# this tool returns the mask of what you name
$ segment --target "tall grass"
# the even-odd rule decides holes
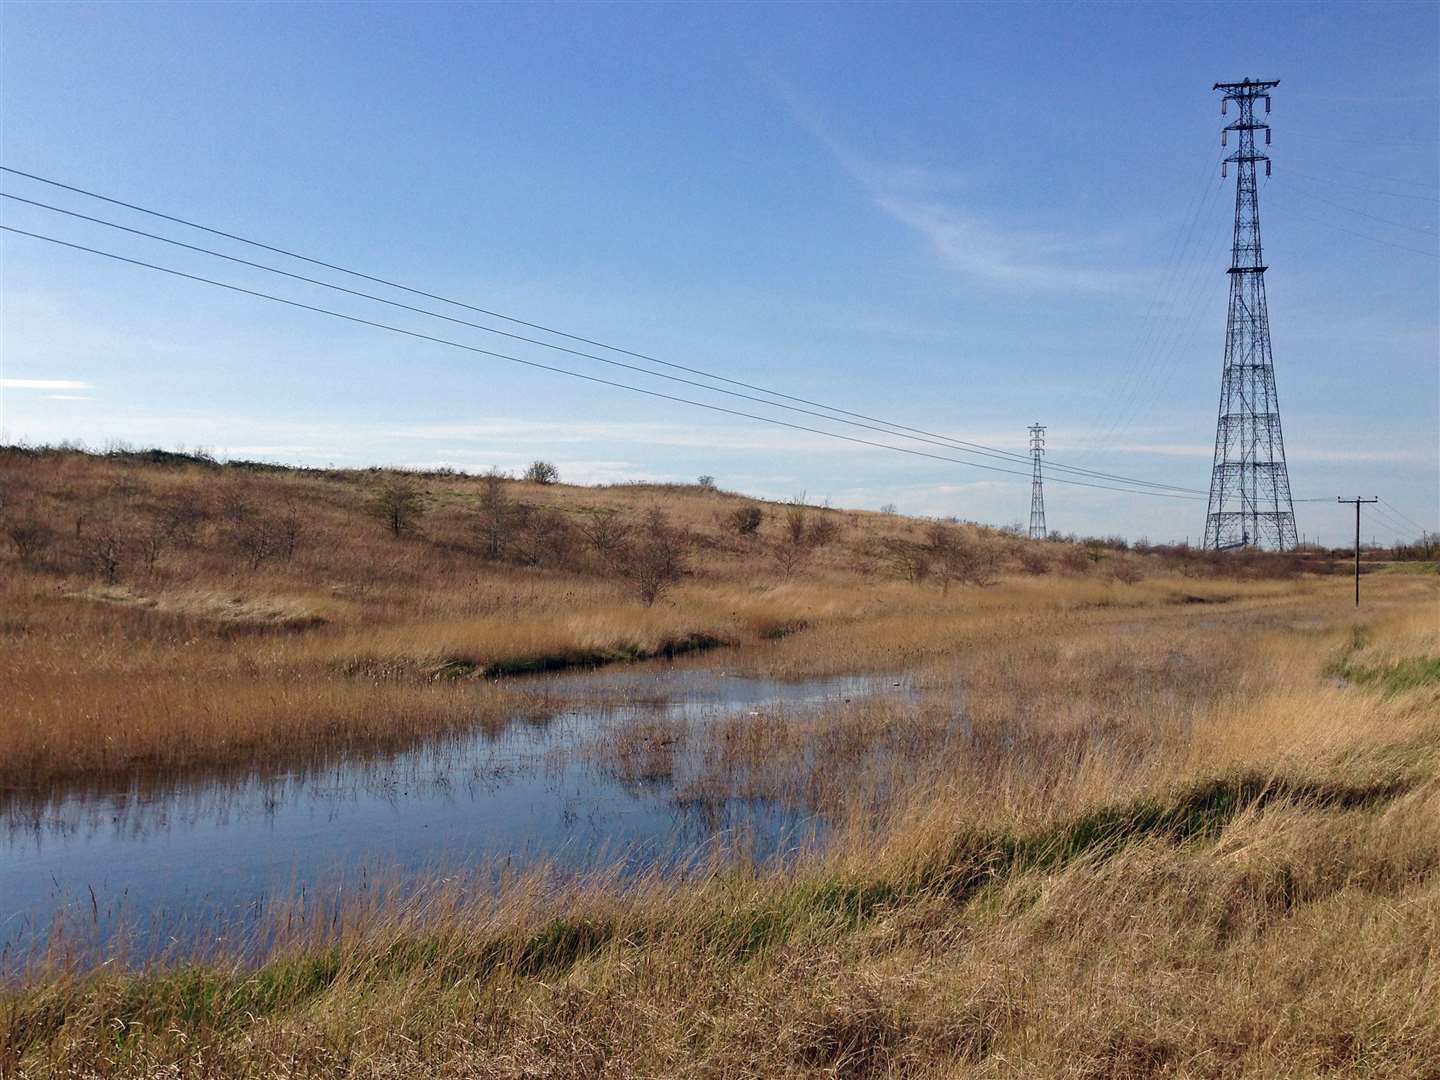
[[[1135,585],[1087,574],[1005,575],[993,589],[920,588],[851,563],[864,544],[840,539],[786,584],[760,576],[767,559],[719,533],[671,605],[646,612],[614,583],[557,571],[479,566],[438,543],[372,537],[235,578],[207,551],[108,598],[69,572],[5,565],[6,778],[43,782],[159,759],[176,766],[256,760],[424,733],[545,707],[518,682],[480,678],[485,667],[570,650],[655,647],[697,633],[728,643],[689,662],[784,676],[864,670],[911,672],[921,697],[828,713],[762,711],[711,725],[620,726],[609,742],[576,749],[616,775],[666,782],[675,799],[762,798],[815,809],[832,823],[833,843],[785,868],[717,858],[687,875],[564,879],[540,867],[493,890],[464,874],[360,902],[327,898],[290,909],[270,935],[200,961],[177,954],[140,970],[67,968],[63,951],[0,994],[0,1071],[7,1075],[885,1077],[1435,1077],[1440,1047],[1440,687],[1430,673],[1440,648],[1434,581],[1377,574],[1357,620],[1343,581],[1194,579],[1156,565]],[[219,617],[235,595],[253,611],[311,612],[325,623],[284,630],[265,614]],[[679,491],[674,515],[700,530],[723,497]],[[344,478],[297,477],[344,523]],[[635,494],[558,488],[545,497],[581,505]],[[841,532],[909,528],[873,515]],[[77,487],[97,463],[53,465]]]

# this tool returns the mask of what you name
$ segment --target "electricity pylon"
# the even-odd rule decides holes
[[[1028,428],[1030,435],[1030,448],[1033,460],[1032,487],[1032,496],[1029,527],[1029,538],[1044,540],[1047,536],[1043,495],[1042,467],[1041,463],[1044,450],[1044,433],[1047,428],[1037,422]]]
[[[1255,148],[1255,132],[1263,130],[1265,145],[1270,143],[1270,125],[1254,118],[1255,103],[1263,99],[1266,114],[1270,112],[1271,91],[1279,81],[1246,81],[1214,84],[1223,93],[1221,113],[1225,115],[1231,102],[1237,104],[1237,118],[1222,130],[1222,146],[1227,145],[1229,132],[1236,132],[1238,148],[1222,162],[1222,178],[1232,163],[1236,170],[1236,198],[1226,342],[1209,500],[1203,543],[1204,548],[1271,547],[1281,550],[1297,547],[1297,535],[1287,471],[1271,352],[1258,205],[1257,162],[1264,162],[1266,176],[1270,175],[1270,157]]]

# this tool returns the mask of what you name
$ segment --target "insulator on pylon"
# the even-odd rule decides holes
[[[1221,143],[1223,149],[1228,145],[1228,129],[1222,129],[1222,136]]]
[[[1265,130],[1265,143],[1267,146],[1271,144],[1271,130],[1267,127]]]
[[[1228,103],[1228,97],[1226,98],[1222,98],[1222,102],[1221,115],[1223,116],[1227,115]]]
[[[1265,166],[1265,175],[1270,178],[1271,175],[1271,162],[1267,158]]]
[[[1271,110],[1271,99],[1269,94],[1263,95],[1265,103],[1265,110],[1268,115]]]
[[[1228,174],[1228,161],[1222,161],[1222,179],[1227,178]]]

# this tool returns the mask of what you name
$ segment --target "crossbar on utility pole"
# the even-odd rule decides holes
[[[1361,505],[1374,503],[1378,502],[1378,498],[1363,498],[1358,496],[1353,499],[1346,499],[1342,497],[1337,497],[1337,502],[1343,504],[1351,504],[1355,506],[1354,588],[1355,606],[1358,607],[1360,603],[1360,547],[1361,525]]]

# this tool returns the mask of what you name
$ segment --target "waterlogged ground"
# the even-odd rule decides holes
[[[913,703],[919,693],[909,677],[875,676],[784,682],[666,664],[531,680],[556,707],[516,717],[514,722],[428,742],[399,753],[342,755],[282,772],[134,777],[123,787],[8,793],[0,827],[0,968],[17,969],[49,942],[64,940],[90,963],[116,953],[133,962],[170,950],[197,953],[220,932],[233,939],[316,896],[333,906],[347,892],[461,872],[489,879],[547,864],[566,872],[619,864],[630,870],[673,869],[732,849],[762,860],[783,858],[823,839],[825,821],[801,800],[778,798],[772,788],[737,777],[727,762],[722,783],[714,783],[716,740],[703,736],[741,717],[775,717],[778,723],[823,710],[828,716],[880,702]]]

